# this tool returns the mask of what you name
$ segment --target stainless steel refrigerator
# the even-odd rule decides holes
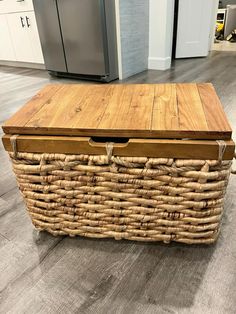
[[[115,0],[33,0],[36,18],[46,67],[50,74],[59,76],[78,77],[88,79],[93,79],[108,82],[118,78],[118,67],[116,37],[115,8]]]

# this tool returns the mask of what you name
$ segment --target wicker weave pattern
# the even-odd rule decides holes
[[[142,241],[163,241],[167,243],[174,241],[186,243],[211,243],[216,240],[223,208],[223,200],[231,168],[231,161],[201,160],[150,158],[137,158],[113,157],[109,160],[107,156],[72,155],[54,154],[40,154],[18,153],[16,158],[10,153],[15,173],[33,223],[38,230],[46,230],[55,235],[83,236],[100,238],[113,237],[117,239],[126,239]]]

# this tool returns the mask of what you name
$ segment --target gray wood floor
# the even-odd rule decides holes
[[[26,213],[22,199],[18,191],[8,158],[2,146],[0,146],[0,313],[126,313],[181,313],[185,314],[198,313],[236,313],[236,178],[231,178],[228,190],[221,234],[217,243],[211,246],[187,246],[179,244],[166,245],[137,243],[125,241],[118,242],[111,240],[97,240],[81,238],[55,238],[45,233],[41,234],[40,239],[36,241],[31,223]],[[177,60],[171,70],[163,71],[150,71],[139,74],[126,81],[130,83],[185,82],[213,82],[223,103],[231,124],[236,128],[236,52],[214,52],[207,59]],[[46,71],[4,67],[0,67],[0,124],[17,110],[43,86],[50,82],[77,82],[69,80],[57,80],[50,78]]]

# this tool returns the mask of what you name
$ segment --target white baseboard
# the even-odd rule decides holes
[[[14,61],[8,61],[0,60],[0,65],[15,67],[22,67],[36,69],[45,69],[45,65],[43,64],[34,63],[30,63]]]
[[[163,58],[157,58],[149,57],[148,68],[154,70],[165,70],[170,68],[171,66],[171,57]]]

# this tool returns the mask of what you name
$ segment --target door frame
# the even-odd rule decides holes
[[[212,30],[210,35],[209,50],[210,52],[211,50],[212,52],[214,43],[216,28],[217,15],[219,4],[219,0],[214,0],[215,4],[214,2],[214,9],[212,13],[212,22],[211,26]]]

